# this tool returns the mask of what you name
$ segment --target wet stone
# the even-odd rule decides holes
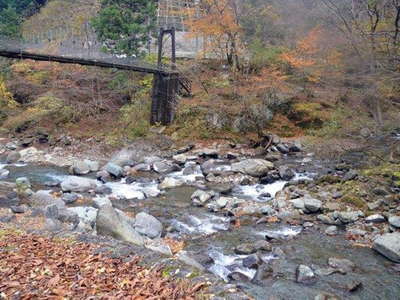
[[[384,217],[382,215],[378,214],[374,214],[374,215],[369,216],[364,220],[368,223],[382,223],[386,221]]]
[[[11,206],[10,208],[13,213],[17,214],[21,214],[26,212],[26,206],[20,205],[22,206]]]
[[[296,270],[296,281],[299,283],[307,284],[311,284],[314,283],[316,278],[314,273],[312,269],[309,267],[305,265],[299,265]]]
[[[249,268],[257,268],[260,263],[261,262],[259,258],[255,253],[244,258],[242,262],[244,267]]]
[[[73,193],[64,193],[61,199],[62,200],[67,204],[70,204],[76,202],[79,198],[79,194]]]
[[[348,282],[345,287],[348,292],[355,292],[362,287],[362,282],[357,280],[352,280]]]
[[[333,236],[338,234],[338,227],[333,225],[334,226],[330,226],[325,230],[325,234],[330,235],[328,236]]]
[[[390,225],[397,228],[400,228],[400,216],[390,216],[388,220]]]
[[[356,265],[351,261],[347,259],[333,258],[329,258],[328,261],[328,265],[333,268],[338,269],[344,274],[347,273],[351,272],[355,269]]]
[[[272,251],[272,247],[271,245],[268,241],[262,240],[258,240],[260,241],[255,242],[254,246],[257,251]]]
[[[252,254],[256,252],[256,249],[254,245],[249,243],[244,243],[246,244],[241,244],[236,247],[234,251],[235,251],[236,254],[241,255],[247,255]]]

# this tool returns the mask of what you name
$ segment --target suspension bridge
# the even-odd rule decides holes
[[[26,43],[19,41],[11,40],[0,37],[0,57],[15,59],[26,59],[38,61],[42,61],[55,62],[67,64],[77,64],[87,66],[92,66],[106,68],[111,68],[130,71],[150,74],[154,75],[152,94],[151,116],[150,123],[167,125],[173,122],[175,110],[177,105],[177,96],[182,93],[187,94],[191,94],[191,82],[186,78],[176,69],[175,40],[175,29],[161,29],[158,41],[158,65],[148,63],[133,57],[116,56],[98,52],[92,53],[75,49],[65,54],[57,54],[43,53],[43,45]],[[168,34],[171,35],[172,47],[171,57],[172,65],[168,66],[162,64],[163,42],[163,37]]]

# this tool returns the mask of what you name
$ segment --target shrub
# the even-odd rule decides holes
[[[256,40],[249,46],[250,54],[250,59],[249,66],[250,70],[254,72],[258,72],[262,69],[266,67],[274,66],[282,64],[281,58],[281,54],[284,52],[284,48],[280,47],[272,46],[265,47],[261,41]]]

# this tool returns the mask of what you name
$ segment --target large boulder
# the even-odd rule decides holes
[[[112,206],[106,205],[101,207],[98,211],[96,219],[96,225],[97,233],[100,235],[110,236],[115,238],[121,240],[137,245],[142,246],[145,244],[145,240],[131,225],[127,220],[127,217],[122,217]]]
[[[197,206],[203,206],[209,201],[216,195],[215,192],[211,191],[196,190],[192,195],[191,198],[193,204]]]
[[[80,223],[80,227],[84,227],[85,224],[91,228],[95,227],[94,226],[96,221],[97,211],[97,209],[92,207],[71,207],[66,210],[77,215],[79,219]]]
[[[9,175],[10,171],[9,173],[9,170],[5,169],[0,169],[0,180],[6,179]]]
[[[315,213],[322,209],[322,203],[320,200],[312,198],[313,197],[304,197],[304,206],[307,211],[311,213]]]
[[[298,283],[309,284],[314,283],[316,278],[314,273],[312,269],[309,267],[305,265],[299,265],[296,270],[296,280]]]
[[[90,166],[84,161],[75,161],[72,165],[70,169],[70,173],[72,174],[79,175],[84,175],[90,173]]]
[[[20,153],[15,151],[13,151],[9,153],[6,158],[6,163],[10,164],[12,163],[16,163],[21,157]]]
[[[154,162],[152,166],[155,172],[159,173],[160,174],[165,174],[174,172],[180,170],[179,166],[169,161],[156,161],[158,162]]]
[[[118,152],[113,155],[110,161],[112,163],[122,167],[131,163],[132,163],[135,153],[134,149],[127,148],[123,148],[125,149],[122,149]]]
[[[54,198],[50,191],[39,190],[32,195],[29,200],[29,204],[32,206],[37,207],[45,207],[51,205],[57,205],[58,208],[65,208],[65,203],[60,199]]]
[[[227,165],[222,162],[219,162],[213,159],[211,159],[206,161],[201,165],[201,169],[202,171],[205,175],[212,174],[218,176],[216,175],[221,175],[227,172],[231,171],[231,166]]]
[[[64,192],[88,192],[88,191],[96,188],[97,186],[97,182],[96,180],[80,177],[72,176],[70,176],[61,182],[61,187]]]
[[[177,187],[184,185],[184,181],[180,179],[178,179],[171,177],[167,177],[159,184],[159,188],[162,189],[169,189]]]
[[[246,159],[248,160],[244,160],[237,163],[232,164],[232,171],[256,177],[261,177],[267,174],[270,169],[274,168],[274,164],[272,162],[260,159]]]
[[[373,249],[377,251],[384,256],[393,261],[397,263],[400,263],[400,232],[397,232],[393,233],[387,233],[378,237],[374,242],[373,245]]]
[[[400,216],[390,216],[388,220],[390,225],[397,228],[400,228]]]
[[[144,212],[140,212],[142,213],[137,214],[135,220],[135,230],[142,235],[146,236],[153,239],[154,238],[159,238],[161,235],[163,228],[163,226],[161,222],[153,216],[148,214]]]
[[[123,168],[120,166],[116,164],[109,162],[105,167],[104,169],[110,174],[118,178],[122,176],[123,174]]]

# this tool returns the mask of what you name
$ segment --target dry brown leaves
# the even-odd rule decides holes
[[[151,271],[139,265],[140,257],[134,257],[130,262],[125,262],[120,259],[113,259],[100,254],[93,255],[96,246],[83,243],[76,243],[66,240],[58,240],[22,233],[16,233],[11,231],[0,236],[0,298],[11,299],[14,295],[21,299],[142,299],[193,299],[202,287],[198,285],[192,286],[185,281],[172,279],[163,277],[160,269]]]

